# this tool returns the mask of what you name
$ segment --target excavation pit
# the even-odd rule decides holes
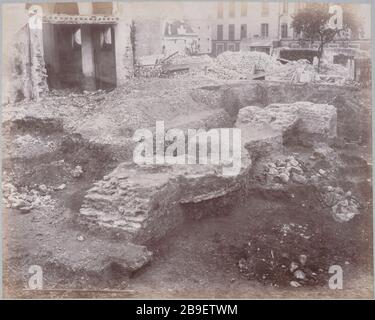
[[[288,103],[302,101],[330,104],[336,107],[338,138],[328,143],[340,161],[318,157],[324,155],[317,146],[290,143],[288,135],[270,135],[269,152],[263,153],[260,145],[249,144],[249,151],[259,151],[255,157],[250,156],[251,164],[241,180],[223,184],[214,190],[208,188],[223,180],[213,175],[212,183],[202,178],[198,189],[195,184],[197,180],[181,179],[184,175],[177,175],[163,196],[157,195],[149,207],[156,212],[169,214],[156,216],[138,238],[122,234],[118,228],[97,225],[94,217],[89,228],[80,212],[94,183],[111,183],[112,174],[125,159],[115,156],[113,147],[88,138],[88,132],[67,130],[65,115],[62,121],[30,118],[9,124],[11,136],[28,137],[24,141],[20,137],[20,151],[33,149],[24,147],[32,143],[38,152],[11,154],[4,162],[5,175],[20,193],[36,190],[41,194],[40,185],[47,185],[47,196],[56,201],[48,206],[35,207],[25,215],[16,208],[8,208],[8,223],[23,234],[9,234],[9,263],[15,266],[18,274],[22,274],[29,263],[43,263],[44,259],[51,261],[47,270],[59,269],[55,276],[48,277],[47,284],[52,286],[69,273],[80,274],[82,287],[89,283],[99,288],[114,282],[108,278],[120,276],[116,266],[105,279],[101,275],[104,270],[112,270],[110,262],[102,265],[91,273],[83,267],[79,272],[70,268],[75,261],[79,266],[87,257],[75,257],[68,259],[58,253],[60,249],[76,253],[78,246],[89,249],[92,255],[116,245],[118,256],[124,255],[130,240],[136,242],[135,249],[142,257],[149,257],[146,252],[153,251],[153,261],[149,258],[136,265],[133,277],[123,277],[127,285],[138,291],[139,297],[151,292],[141,284],[145,280],[152,288],[169,289],[182,283],[184,292],[200,287],[202,295],[211,297],[216,288],[230,288],[243,296],[249,293],[249,288],[257,288],[258,282],[266,285],[275,284],[270,278],[264,279],[261,271],[252,277],[242,271],[238,264],[241,259],[248,259],[245,248],[248,242],[261,239],[261,234],[271,234],[263,244],[262,252],[267,252],[277,238],[272,227],[288,223],[302,224],[310,219],[315,233],[324,219],[330,227],[321,231],[334,248],[346,241],[356,244],[355,248],[366,257],[370,256],[371,230],[371,187],[368,181],[371,170],[371,156],[367,147],[371,138],[367,134],[368,108],[356,108],[353,96],[362,97],[359,103],[368,106],[364,93],[312,86],[307,91],[305,86],[253,82],[244,84],[220,85],[198,90],[194,95],[194,101],[205,101],[212,106],[221,105],[231,120],[219,123],[233,126],[240,109],[249,106],[265,107],[272,103]],[[348,222],[341,223],[334,220],[330,208],[321,205],[319,198],[309,198],[322,188],[331,185],[352,193],[361,203],[360,213]],[[305,179],[310,179],[322,169],[326,172],[314,187],[296,182],[292,179],[286,184],[264,172],[264,164],[291,156],[309,166],[303,168]],[[336,260],[328,254],[324,263],[349,261],[352,275],[362,266],[367,266],[358,274],[365,276],[370,268],[356,253],[341,249]],[[109,194],[108,206],[103,202],[105,210],[96,207],[99,212],[121,213]],[[158,184],[166,177],[164,169],[154,167],[153,173]],[[140,193],[138,200],[146,201],[153,184],[145,183],[149,188]],[[310,259],[314,260],[314,249],[305,244],[298,249],[310,253]],[[352,112],[361,114],[351,124],[347,119]],[[283,288],[289,287],[289,273],[283,283],[275,283]],[[322,283],[318,281],[301,285],[315,288]],[[346,105],[337,97],[350,95]],[[337,240],[330,232],[336,228],[340,231]],[[175,198],[173,206],[166,205],[168,197]],[[83,172],[75,177],[74,171],[79,165]],[[28,252],[28,258],[24,260],[18,252]],[[140,223],[135,213],[132,223]],[[47,250],[41,249],[41,244],[47,244]],[[52,190],[65,184],[65,189]],[[330,171],[338,167],[340,174]],[[270,141],[277,141],[277,148]],[[114,256],[107,261],[116,261]]]

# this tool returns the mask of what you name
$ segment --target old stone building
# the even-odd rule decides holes
[[[131,41],[131,20],[125,3],[111,2],[102,2],[90,3],[79,2],[73,3],[8,4],[3,6],[3,98],[3,102],[10,102],[28,98],[38,99],[43,92],[49,89],[59,88],[79,88],[85,90],[92,90],[108,88],[123,84],[133,73],[133,57]]]

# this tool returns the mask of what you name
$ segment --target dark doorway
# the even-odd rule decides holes
[[[66,25],[46,24],[43,28],[43,36],[44,56],[47,70],[49,87],[53,89],[76,88],[80,85],[82,74],[82,60],[81,45],[79,41],[79,25]]]
[[[82,36],[86,36],[87,33],[82,34],[80,29],[89,27],[89,37],[92,42],[92,52],[94,64],[94,73],[95,83],[91,89],[109,89],[116,86],[116,68],[115,55],[114,28],[110,25],[89,25],[46,24],[43,28],[44,55],[48,74],[48,84],[51,89],[63,89],[68,88],[82,90],[85,88],[84,82],[85,78],[83,74],[82,61]]]
[[[114,28],[109,25],[102,25],[98,26],[92,26],[92,36],[94,43],[94,51],[95,73],[96,83],[97,89],[108,89],[112,88],[116,86],[116,74],[115,51],[115,45]]]

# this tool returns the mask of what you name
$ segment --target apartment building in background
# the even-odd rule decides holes
[[[216,3],[216,15],[212,25],[212,54],[217,55],[225,51],[240,51],[240,42],[246,40],[250,50],[264,51],[269,53],[274,41],[281,39],[293,39],[295,36],[291,27],[292,15],[303,7],[305,3],[299,2],[291,2],[287,1],[275,2],[265,0],[257,2],[237,1],[222,1]]]
[[[222,1],[213,3],[216,7],[211,9],[216,12],[212,20],[212,54],[215,56],[225,51],[237,51],[242,50],[259,51],[270,53],[274,47],[287,46],[287,47],[296,48],[300,46],[299,41],[300,35],[296,34],[291,26],[292,25],[293,17],[298,11],[308,6],[308,2],[283,0],[278,2],[266,0],[261,0],[257,2],[245,1]],[[359,39],[350,39],[353,47],[369,49],[369,40],[371,37],[371,12],[369,4],[345,4],[347,10],[355,10],[362,25],[362,32]],[[336,45],[341,46],[339,38]],[[336,2],[331,5],[337,5]]]

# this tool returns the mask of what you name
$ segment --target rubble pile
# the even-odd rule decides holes
[[[211,65],[213,63],[213,59],[207,55],[206,54],[202,55],[188,55],[184,53],[177,53],[167,60],[166,63],[171,64],[180,64],[203,63],[207,65]]]
[[[29,213],[33,209],[37,207],[53,207],[55,204],[55,200],[52,199],[51,194],[52,192],[64,189],[66,185],[61,185],[54,187],[48,187],[44,185],[34,186],[34,188],[30,188],[26,186],[18,189],[15,186],[8,182],[9,183],[3,183],[2,187],[3,189],[3,201],[4,205],[8,208],[18,209],[22,213]]]
[[[265,53],[259,52],[232,52],[228,51],[218,55],[218,56],[209,70],[212,73],[216,76],[222,79],[235,80],[252,78],[255,73],[259,72],[270,72],[278,68],[281,64],[273,58]]]
[[[326,75],[335,75],[340,76],[344,78],[347,78],[349,74],[348,68],[345,67],[339,64],[337,64],[329,63],[324,60],[321,61],[320,69],[320,73]]]
[[[138,57],[136,63],[134,67],[134,72],[137,77],[149,78],[152,77],[158,77],[161,75],[161,71],[162,71],[160,62],[164,57],[165,56],[160,54],[158,55],[151,55]]]
[[[266,178],[269,182],[273,182],[286,184],[291,181],[298,184],[305,184],[308,182],[308,178],[304,175],[303,164],[298,161],[294,156],[290,156],[284,160],[279,159],[275,162],[270,162],[265,165],[265,172]]]
[[[160,77],[162,72],[162,68],[161,65],[154,64],[156,65],[142,65],[136,66],[135,71],[136,76],[147,78]]]
[[[308,185],[315,186],[318,193],[321,204],[328,209],[335,221],[342,223],[343,222],[348,222],[360,213],[361,203],[353,196],[351,191],[344,192],[344,190],[340,187],[335,187],[327,185],[331,179],[335,179],[333,175],[331,178],[329,171],[321,169],[317,170],[309,168],[300,160],[293,156],[289,156],[284,160],[278,159],[274,162],[269,162],[265,164],[263,173],[265,178],[265,182],[269,185],[274,185],[275,183],[285,185],[293,183],[299,185]]]
[[[321,196],[321,200],[326,206],[331,208],[331,212],[333,217],[336,221],[341,223],[349,221],[355,216],[359,214],[360,203],[354,196],[353,198],[351,191],[344,192],[342,188],[338,187],[327,186],[322,189]]]
[[[267,80],[280,81],[286,81],[294,83],[314,82],[316,78],[317,73],[314,67],[306,60],[302,59],[295,61],[291,61],[284,65],[280,65],[277,69],[273,70],[272,74],[266,77]]]
[[[10,157],[30,157],[37,156],[41,154],[46,154],[52,152],[56,150],[58,146],[57,146],[56,142],[52,141],[28,134],[23,135],[17,135],[13,137],[15,139],[12,141],[7,141],[7,146],[5,154]]]
[[[328,105],[319,105],[306,102],[297,102],[293,104],[272,104],[264,108],[254,106],[244,107],[239,110],[236,127],[243,128],[251,128],[257,132],[276,132],[276,135],[271,135],[269,140],[259,145],[259,140],[246,142],[245,146],[253,160],[256,160],[255,154],[261,149],[263,153],[261,157],[279,154],[278,159],[267,162],[263,167],[262,174],[266,185],[271,186],[281,185],[284,189],[290,185],[310,185],[315,187],[321,195],[321,201],[337,222],[347,222],[360,213],[360,205],[358,200],[351,196],[351,192],[344,193],[341,188],[325,187],[337,179],[337,166],[341,163],[335,151],[327,145],[336,137],[337,117],[335,107]],[[282,155],[283,151],[280,146],[292,142],[293,146],[298,145],[296,138],[302,139],[302,146],[311,148],[312,153],[310,157],[304,161],[298,158],[298,153],[288,156]],[[267,148],[271,150],[264,154]],[[323,169],[321,163],[326,163]]]
[[[291,222],[292,223],[280,223],[251,237],[248,242],[244,247],[240,258],[238,262],[238,266],[240,273],[250,280],[256,280],[264,284],[277,287],[284,286],[294,287],[322,285],[326,285],[329,277],[328,270],[330,266],[339,262],[343,265],[346,261],[341,257],[338,256],[338,252],[328,248],[329,247],[322,248],[321,243],[325,241],[324,232],[318,231],[309,223],[304,224]]]
[[[227,51],[214,58],[204,55],[191,56],[184,53],[177,53],[168,57],[164,55],[158,55],[142,57],[136,68],[136,75],[143,77],[160,77],[165,73],[164,70],[172,69],[178,71],[173,73],[177,77],[183,70],[183,73],[189,70],[189,75],[207,75],[216,79],[227,80],[248,80],[264,76],[266,80],[273,81],[295,83],[313,83],[343,85],[355,86],[357,83],[349,79],[349,69],[339,64],[333,64],[323,60],[321,62],[320,71],[306,59],[302,59],[288,62],[284,65],[274,57],[262,52],[246,51],[233,52]]]
[[[266,80],[279,81],[284,81],[294,83],[314,83],[329,84],[344,85],[348,84],[353,85],[353,81],[349,81],[349,70],[345,67],[341,65],[329,63],[326,61],[322,60],[320,67],[320,71],[318,73],[317,67],[313,66],[308,60],[302,59],[295,61],[290,61],[283,65],[281,65],[266,76]]]
[[[147,78],[164,77],[170,73],[170,69],[174,71],[173,75],[177,75],[181,72],[178,71],[184,71],[189,70],[190,74],[197,74],[201,75],[205,69],[213,64],[213,59],[207,55],[189,55],[181,52],[177,52],[169,56],[164,54],[148,56],[144,56],[139,58],[135,67],[135,74],[140,77]]]

